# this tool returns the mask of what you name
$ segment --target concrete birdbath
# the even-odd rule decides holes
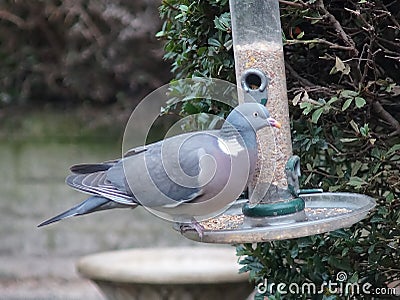
[[[286,81],[279,8],[279,0],[230,0],[233,40],[239,103],[254,101],[265,104],[272,116],[282,123],[280,130],[262,129],[258,135],[259,149],[257,171],[249,187],[249,199],[239,200],[221,215],[207,220],[200,223],[205,229],[201,237],[196,231],[188,230],[182,233],[186,238],[207,243],[248,243],[287,239],[317,234],[351,226],[365,217],[375,205],[375,200],[365,195],[350,193],[325,193],[320,189],[301,190],[299,186],[300,166],[299,158],[292,155],[288,101],[286,91]]]
[[[181,247],[177,248],[149,248],[115,251],[90,255],[82,258],[78,263],[78,271],[84,276],[95,282],[106,296],[108,300],[124,300],[128,299],[143,300],[151,300],[174,299],[178,300],[239,299],[246,299],[253,289],[249,282],[247,274],[238,274],[239,265],[233,248],[209,247]]]

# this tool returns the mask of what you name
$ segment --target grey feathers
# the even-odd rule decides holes
[[[273,126],[278,127],[279,123],[272,119],[264,106],[254,103],[246,103],[235,108],[228,117],[221,130],[188,133],[174,136],[158,142],[129,150],[122,159],[93,164],[82,164],[71,167],[72,174],[67,177],[66,183],[73,188],[91,195],[86,201],[47,221],[43,222],[39,226],[46,225],[68,217],[86,214],[96,211],[121,207],[128,207],[133,208],[139,205],[152,209],[159,209],[163,213],[167,212],[175,217],[190,216],[200,216],[219,211],[242,193],[255,166],[257,154],[256,131],[266,126]]]

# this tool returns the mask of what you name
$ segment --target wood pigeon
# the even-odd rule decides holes
[[[114,208],[134,208],[140,205],[144,206],[159,215],[176,222],[188,223],[195,218],[208,216],[224,209],[238,197],[245,188],[255,169],[257,158],[257,146],[256,131],[267,126],[280,128],[281,124],[271,117],[265,106],[254,102],[242,104],[233,109],[222,126],[220,130],[201,131],[186,133],[167,138],[158,142],[129,150],[122,159],[94,164],[79,164],[71,167],[72,174],[67,177],[66,183],[74,189],[93,195],[74,207],[38,225],[40,227],[66,218]]]

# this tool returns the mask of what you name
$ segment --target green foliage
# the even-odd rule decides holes
[[[249,272],[251,280],[257,284],[266,278],[272,282],[321,283],[336,276],[341,271],[346,271],[351,281],[369,282],[374,287],[382,287],[400,278],[400,156],[400,76],[400,46],[398,42],[400,35],[400,4],[396,1],[355,1],[316,0],[312,1],[282,1],[281,12],[287,70],[288,93],[291,103],[292,128],[294,152],[302,158],[302,187],[320,187],[327,191],[344,191],[364,193],[377,198],[378,206],[369,217],[350,228],[324,234],[297,239],[237,246],[237,252],[241,256],[242,272]],[[159,36],[166,39],[165,58],[172,61],[172,70],[178,78],[197,76],[216,77],[234,82],[234,69],[230,26],[227,1],[208,0],[196,1],[171,0],[162,2],[161,14],[165,22]],[[277,295],[270,295],[268,299],[309,299],[310,295]],[[331,295],[327,292],[312,299],[348,299],[349,296]]]
[[[235,80],[232,71],[234,63],[233,56],[230,22],[230,18],[227,0],[217,1],[203,1],[200,3],[196,1],[169,0],[164,2],[160,9],[161,13],[161,17],[165,19],[162,29],[156,36],[166,39],[165,52],[165,58],[172,61],[172,69],[177,79],[186,78],[195,76],[219,78],[231,81]]]
[[[160,15],[165,21],[160,32],[156,36],[166,41],[164,58],[172,62],[172,71],[175,75],[175,79],[181,79],[195,77],[203,77],[218,78],[230,81],[234,81],[234,75],[232,72],[234,64],[232,44],[230,17],[227,0],[217,1],[205,1],[200,3],[193,1],[169,0],[171,1],[164,1],[160,9]],[[223,105],[209,98],[193,100],[195,109],[190,104],[186,104],[179,110],[181,115],[204,112],[211,113],[221,116],[225,115],[231,110],[227,105]],[[174,85],[173,88],[176,93],[185,93],[185,86],[178,86]],[[174,105],[168,108],[176,108]]]

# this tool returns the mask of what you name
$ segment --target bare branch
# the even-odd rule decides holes
[[[295,2],[291,1],[279,0],[279,3],[289,6],[300,8],[307,8],[310,6],[306,3],[305,3],[302,1]]]
[[[18,16],[13,14],[9,12],[4,10],[0,10],[0,19],[3,19],[8,21],[14,24],[20,28],[23,29],[27,27],[27,26],[24,20]]]
[[[399,121],[394,118],[389,112],[385,110],[381,103],[377,100],[375,101],[373,101],[372,106],[374,110],[378,115],[381,118],[385,121],[389,123],[389,124],[395,131],[389,134],[388,136],[391,136],[400,135],[400,125]]]
[[[309,40],[286,40],[286,44],[306,44],[319,43],[329,45],[330,48],[334,49],[338,49],[348,51],[353,51],[354,49],[353,47],[343,46],[333,43],[324,39],[316,38],[315,39]]]
[[[385,58],[387,58],[395,60],[399,62],[400,62],[400,56],[393,56],[385,55]]]
[[[313,83],[296,72],[291,65],[287,62],[285,62],[285,66],[292,76],[294,78],[299,81],[299,82],[307,92],[308,91],[324,92],[325,94],[332,95],[332,91],[329,88],[320,86]]]
[[[317,6],[320,11],[324,16],[324,19],[328,21],[335,29],[335,30],[346,45],[348,45],[353,53],[358,56],[358,51],[355,46],[355,43],[349,35],[347,35],[340,23],[337,20],[326,8],[324,4],[323,0],[318,0],[318,2]]]
[[[360,84],[363,84],[367,76],[368,72],[369,69],[373,67],[369,65],[372,60],[373,56],[372,49],[371,51],[373,44],[374,40],[372,39],[371,39],[367,49],[367,56],[363,71],[362,76],[360,80]]]
[[[400,25],[396,18],[393,16],[382,1],[378,1],[378,2],[384,9],[384,10],[388,15],[388,16],[393,23],[394,23],[397,28],[395,29],[400,29]]]

